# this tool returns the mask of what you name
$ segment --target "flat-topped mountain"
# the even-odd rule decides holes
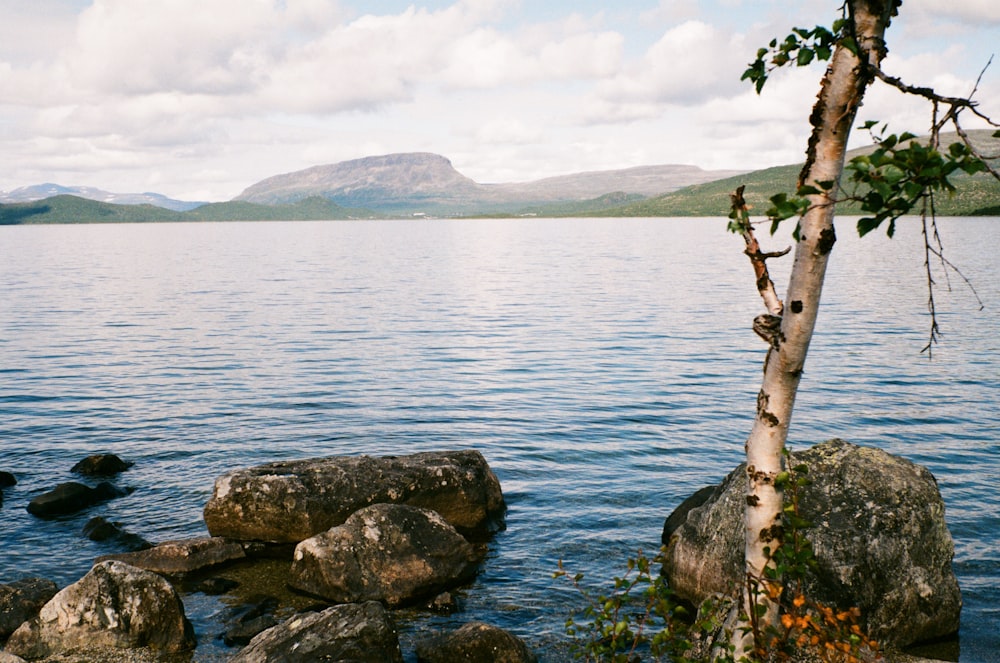
[[[503,184],[480,184],[458,172],[444,156],[428,153],[401,153],[362,158],[270,177],[246,189],[235,200],[266,204],[288,204],[313,196],[320,196],[346,207],[362,207],[385,213],[408,213],[453,214],[515,212],[534,205],[592,200],[610,193],[634,194],[643,197],[671,192],[688,185],[710,181],[733,175],[739,171],[706,171],[694,166],[674,165],[644,166],[620,170],[588,172],[547,178],[530,182]]]

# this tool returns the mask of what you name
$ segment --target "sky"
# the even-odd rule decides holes
[[[753,169],[802,161],[809,130],[807,119],[823,72],[822,65],[779,72],[759,96],[739,77],[760,46],[798,26],[830,25],[839,14],[840,0],[377,0],[0,0],[0,191],[47,182],[127,193],[156,192],[184,200],[229,200],[260,179],[321,164],[397,152],[433,152],[447,157],[458,171],[481,183],[528,181],[560,174],[658,164],[692,164],[707,169]],[[906,0],[887,36],[890,52],[882,68],[913,84],[930,85],[943,94],[968,95],[1000,43],[1000,3],[996,0]],[[931,120],[927,106],[882,86],[870,91],[858,119],[888,121],[892,130],[925,133]],[[982,110],[1000,119],[1000,56],[983,73],[976,96]],[[869,140],[856,131],[854,146]]]

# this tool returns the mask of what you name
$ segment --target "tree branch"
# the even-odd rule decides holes
[[[746,245],[745,254],[749,257],[755,273],[757,290],[764,302],[769,314],[773,316],[781,316],[783,311],[783,304],[777,294],[766,264],[768,258],[783,256],[790,252],[791,246],[779,252],[762,252],[749,219],[749,208],[743,196],[745,185],[740,185],[734,193],[730,194],[732,206],[733,229],[741,233]]]

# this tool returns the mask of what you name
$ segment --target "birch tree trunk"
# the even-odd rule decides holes
[[[837,189],[816,183],[839,182],[845,159],[848,136],[865,91],[873,77],[866,63],[878,65],[885,54],[884,34],[900,0],[848,0],[847,8],[853,21],[856,50],[839,42],[833,55],[810,118],[813,129],[808,146],[806,163],[799,177],[799,186],[810,185],[829,192],[810,196],[810,207],[800,220],[792,270],[778,329],[773,333],[757,403],[756,417],[746,445],[748,486],[745,515],[745,555],[747,580],[741,607],[746,618],[757,618],[760,625],[778,623],[777,604],[762,591],[750,591],[750,586],[759,587],[770,559],[768,552],[781,536],[782,493],[774,481],[783,470],[784,450],[795,398],[815,324],[829,256],[836,240],[832,196]],[[731,633],[736,659],[754,657],[754,634],[745,621]]]

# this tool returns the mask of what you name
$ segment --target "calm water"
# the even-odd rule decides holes
[[[479,618],[513,630],[553,661],[565,659],[563,621],[580,599],[550,577],[559,558],[595,582],[621,572],[626,555],[657,549],[663,518],[691,491],[720,479],[738,462],[752,419],[764,347],[748,327],[761,308],[741,243],[719,219],[557,220],[512,220],[0,227],[0,467],[19,477],[0,508],[0,583],[35,574],[68,584],[86,573],[94,556],[112,551],[80,536],[84,521],[100,514],[153,541],[206,534],[200,514],[217,476],[231,469],[279,459],[338,454],[396,454],[447,448],[480,448],[501,480],[509,506],[507,530],[497,536],[480,579],[464,594],[465,612],[454,617],[403,616],[406,638],[431,628]],[[975,282],[985,311],[956,278],[938,293],[944,337],[931,362],[919,353],[928,333],[920,235],[911,223],[891,242],[882,236],[859,241],[843,223],[790,437],[798,449],[834,436],[887,449],[930,467],[940,483],[956,548],[955,566],[964,594],[961,661],[999,660],[1000,634],[1000,219],[945,220],[941,231],[950,257]],[[72,518],[40,522],[23,508],[34,495],[68,479],[74,462],[94,452],[114,452],[136,464],[118,479],[136,492]],[[218,660],[227,651],[215,638],[223,604],[193,593],[185,599],[200,636],[196,660]],[[782,291],[790,259],[771,262]]]

